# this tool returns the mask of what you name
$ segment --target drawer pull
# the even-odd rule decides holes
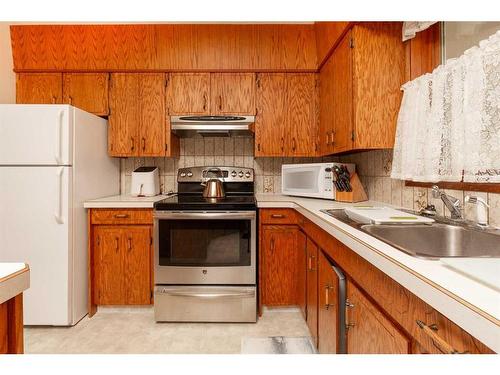
[[[329,290],[332,289],[333,289],[333,287],[329,285],[326,285],[325,288],[325,309],[327,310],[330,308],[328,307],[333,307],[334,305],[329,303]]]
[[[281,218],[285,218],[285,215],[281,214],[273,214],[272,213],[271,218],[277,219]]]
[[[345,326],[346,330],[348,330],[356,326],[354,322],[349,322],[348,316],[349,318],[349,313],[348,309],[351,308],[351,309],[355,307],[355,305],[348,300],[350,299],[347,299],[345,303]]]
[[[122,219],[127,218],[130,216],[127,214],[115,214],[114,217],[118,219]]]
[[[445,354],[465,354],[465,352],[461,353],[455,349],[447,342],[439,336],[438,336],[436,332],[438,329],[437,324],[427,325],[422,321],[416,319],[416,324],[429,336],[433,343],[439,350]]]

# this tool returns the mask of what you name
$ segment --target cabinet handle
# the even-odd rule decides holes
[[[52,96],[52,104],[56,104],[57,100],[57,97],[56,96]]]
[[[325,287],[325,309],[328,310],[330,306],[334,306],[329,304],[329,290],[334,287],[327,285]]]
[[[271,218],[283,218],[286,216],[282,214],[273,214],[272,213]]]
[[[142,138],[142,151],[145,151],[146,147],[146,140],[143,136]]]
[[[219,98],[219,110],[222,110],[222,95],[219,95],[218,100]]]
[[[435,333],[438,329],[437,324],[427,325],[422,321],[416,319],[416,324],[420,327],[427,336],[429,336],[433,343],[442,353],[447,354],[464,354],[467,352],[461,353],[455,349],[447,342]]]
[[[130,138],[131,144],[131,151],[134,151],[135,148],[134,143],[134,138],[132,137]]]
[[[129,236],[128,241],[128,250],[131,251],[132,249],[132,240]]]
[[[333,147],[334,141],[334,136],[335,132],[333,130],[330,134],[331,140],[330,139],[330,143]]]
[[[72,100],[73,100],[71,95],[70,97],[69,95],[69,104],[72,105]]]
[[[330,143],[330,137],[329,132],[326,132],[326,145],[329,145]]]
[[[119,248],[119,238],[117,237],[115,237],[116,244],[115,247],[116,252],[118,252]]]
[[[117,218],[127,218],[130,216],[127,214],[115,214],[114,217]]]
[[[292,149],[295,153],[296,149],[296,140],[294,136],[292,139]]]
[[[308,268],[310,272],[311,270],[311,272],[316,270],[317,269],[313,268],[313,259],[315,259],[315,256],[313,255],[311,255],[308,260]]]
[[[350,308],[354,308],[355,306],[354,304],[349,301],[349,299],[347,299],[345,305],[345,324],[346,330],[350,330],[349,329],[354,327],[355,325],[355,323],[353,322],[349,322],[348,316],[349,318],[349,313],[348,309]]]
[[[203,111],[206,111],[207,107],[207,95],[205,92],[203,95]]]
[[[281,137],[281,150],[283,153],[284,149],[284,137]]]

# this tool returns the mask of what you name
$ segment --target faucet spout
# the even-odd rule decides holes
[[[452,196],[445,193],[435,184],[432,188],[432,194],[434,198],[440,198],[451,214],[451,219],[458,220],[462,220],[463,218],[462,209],[460,200]]]

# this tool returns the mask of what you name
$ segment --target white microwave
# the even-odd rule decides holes
[[[319,163],[297,164],[286,164],[282,165],[282,194],[287,195],[335,200],[335,196],[336,192],[333,180],[333,167],[338,166],[345,165],[351,176],[355,171],[355,164],[343,163],[335,163]]]

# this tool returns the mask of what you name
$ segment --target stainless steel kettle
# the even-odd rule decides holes
[[[217,172],[218,176],[209,178],[205,181],[200,184],[204,186],[203,197],[215,199],[224,198],[225,194],[223,184],[224,176],[222,170],[219,168],[209,168],[205,173],[213,172]]]

